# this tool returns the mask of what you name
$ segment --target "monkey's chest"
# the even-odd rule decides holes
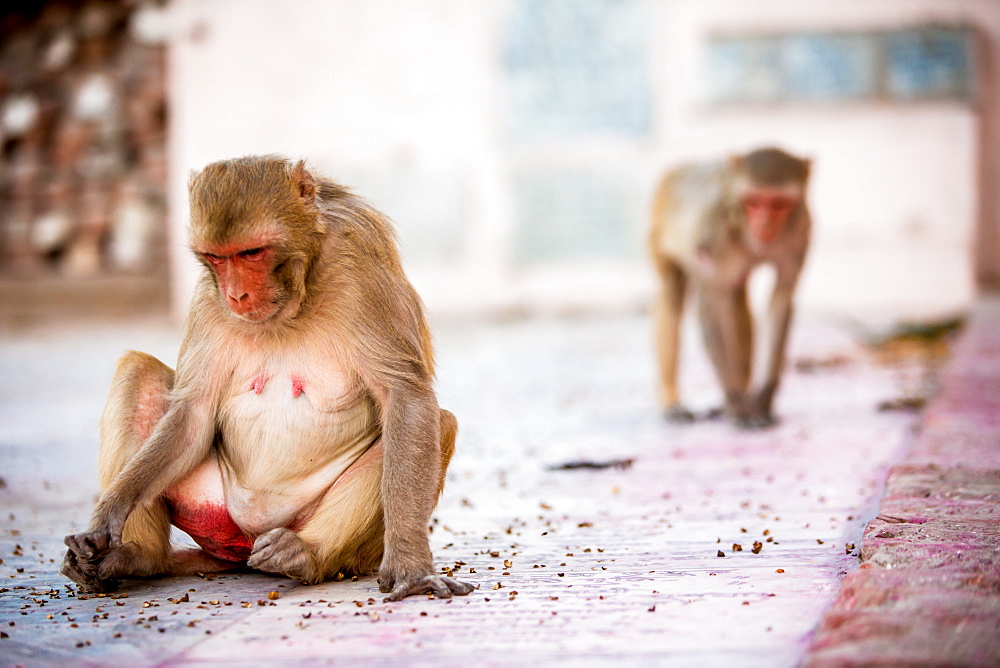
[[[226,444],[239,448],[244,441],[249,445],[265,445],[262,440],[274,443],[284,443],[290,447],[308,450],[313,445],[326,444],[323,449],[335,449],[361,432],[367,431],[374,419],[373,405],[369,397],[349,385],[340,374],[309,374],[283,369],[268,369],[236,377],[227,398],[220,408],[220,424]]]
[[[296,368],[271,368],[234,375],[233,386],[220,407],[218,452],[227,505],[234,518],[245,530],[253,531],[285,525],[322,495],[333,483],[377,438],[379,431],[374,404],[368,395],[359,391],[335,372],[323,375],[300,373]]]

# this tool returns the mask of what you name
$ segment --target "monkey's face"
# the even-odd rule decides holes
[[[765,246],[770,244],[781,235],[791,214],[798,206],[801,194],[793,188],[776,188],[755,186],[747,189],[739,197],[739,203],[746,222],[746,228],[751,241]]]
[[[287,300],[286,292],[275,278],[275,250],[271,245],[249,244],[204,247],[196,251],[202,261],[214,274],[220,299],[236,317],[251,322],[262,322],[275,316]]]

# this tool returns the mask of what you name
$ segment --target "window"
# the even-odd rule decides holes
[[[971,101],[973,94],[972,31],[966,28],[924,27],[894,31],[845,33],[800,33],[748,36],[723,36],[711,38],[707,50],[709,100],[715,104],[800,102],[836,102],[856,100],[886,100],[896,102],[935,100]]]

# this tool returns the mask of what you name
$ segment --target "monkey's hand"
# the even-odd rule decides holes
[[[751,395],[746,404],[746,412],[741,427],[751,429],[761,429],[771,427],[777,423],[773,415],[771,409],[775,388],[774,384],[766,384],[759,390]]]
[[[128,569],[121,566],[131,550],[122,545],[122,532],[129,513],[123,504],[117,502],[111,494],[103,496],[95,510],[91,523],[92,529],[85,532],[65,536],[64,542],[68,549],[61,570],[63,574],[79,584],[98,591],[108,591],[117,587],[118,583],[114,578]]]
[[[454,595],[463,596],[467,595],[476,588],[471,584],[433,573],[422,575],[414,575],[395,578],[390,578],[380,572],[379,581],[380,591],[389,594],[385,601],[398,601],[410,595],[431,594],[438,598],[450,598]]]
[[[465,596],[476,588],[471,584],[432,572],[430,564],[430,554],[428,550],[425,565],[422,560],[414,560],[407,564],[391,558],[388,552],[384,555],[379,572],[379,587],[381,592],[390,594],[385,601],[398,601],[410,595],[431,594],[438,598],[450,598],[454,595]]]
[[[116,580],[102,575],[102,565],[111,548],[112,542],[110,533],[103,529],[65,536],[64,542],[68,548],[60,572],[75,582],[88,588],[101,592],[115,589],[119,585]]]

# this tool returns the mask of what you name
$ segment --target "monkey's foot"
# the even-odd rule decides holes
[[[726,415],[725,407],[717,406],[712,408],[711,408],[704,412],[700,419],[707,421],[713,421],[722,420]]]
[[[736,427],[745,430],[757,430],[766,429],[775,426],[777,421],[772,414],[754,414],[752,415],[744,416],[733,418],[733,422]]]
[[[471,584],[435,574],[428,575],[399,578],[392,582],[380,578],[380,591],[389,594],[384,601],[398,601],[410,595],[431,594],[438,598],[450,598],[454,595],[463,596],[467,595],[476,588]]]
[[[674,404],[664,409],[663,416],[669,422],[675,424],[688,424],[693,423],[696,419],[696,415],[680,404]]]
[[[247,565],[254,569],[286,576],[293,579],[311,583],[318,582],[318,571],[315,560],[306,544],[295,532],[285,528],[278,528],[264,533],[255,540]]]

